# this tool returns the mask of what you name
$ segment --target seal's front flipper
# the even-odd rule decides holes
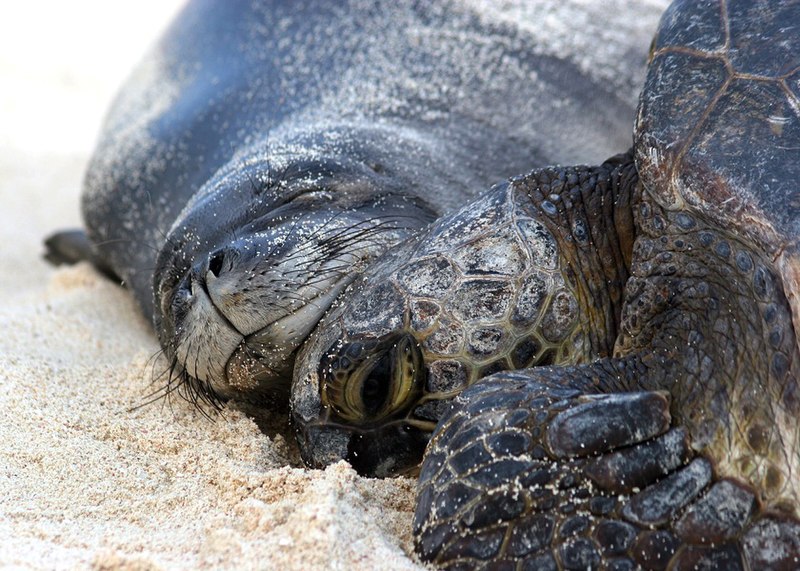
[[[82,261],[88,261],[101,273],[113,281],[121,283],[121,279],[107,263],[96,255],[86,234],[83,230],[73,229],[58,232],[45,239],[44,243],[46,251],[43,257],[49,262],[55,266],[66,264],[72,265]]]

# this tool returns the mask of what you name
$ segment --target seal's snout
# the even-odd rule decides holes
[[[414,228],[405,222],[409,204],[402,202],[403,217],[382,216],[391,206],[391,194],[379,200],[371,195],[363,209],[364,193],[374,190],[361,182],[364,171],[359,167],[348,176],[338,168],[336,185],[329,190],[308,178],[305,164],[302,179],[294,180],[288,172],[280,190],[287,195],[258,204],[240,216],[246,223],[240,228],[202,240],[206,222],[199,213],[217,217],[239,215],[224,212],[222,205],[209,198],[183,222],[168,243],[193,245],[187,252],[171,246],[164,257],[173,256],[172,265],[178,268],[159,288],[163,320],[172,325],[165,342],[177,362],[192,377],[225,398],[241,398],[258,401],[284,394],[291,376],[297,352],[332,305],[368,262]],[[400,392],[383,391],[362,374],[349,392],[364,394],[365,414],[374,416],[405,399],[407,386],[399,382],[385,385]],[[389,370],[387,359],[374,364],[377,371]],[[412,364],[405,364],[395,374],[399,379]],[[338,192],[345,184],[349,192]]]

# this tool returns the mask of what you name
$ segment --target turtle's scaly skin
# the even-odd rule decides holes
[[[685,429],[670,427],[667,396],[658,392],[587,394],[610,379],[634,379],[649,372],[636,361],[605,360],[589,366],[496,374],[470,387],[456,398],[451,413],[444,418],[430,444],[422,469],[414,528],[419,556],[449,569],[473,569],[491,563],[502,569],[797,569],[800,553],[800,523],[783,513],[763,509],[750,488],[733,479],[715,479],[710,460],[693,457]]]
[[[635,164],[622,158],[598,168],[544,169],[499,188],[431,229],[365,276],[363,289],[334,311],[307,349],[296,371],[294,403],[304,454],[313,464],[347,456],[362,472],[381,473],[409,465],[415,448],[405,444],[432,396],[430,387],[451,375],[438,363],[457,360],[463,385],[491,368],[517,367],[511,358],[521,340],[547,340],[545,315],[561,294],[567,326],[550,366],[488,376],[460,393],[449,408],[432,409],[439,423],[423,461],[414,529],[421,558],[455,569],[491,564],[496,568],[794,569],[800,567],[800,395],[797,384],[800,356],[795,329],[800,313],[798,277],[800,105],[799,2],[675,2],[665,14],[654,45],[636,127]],[[470,346],[472,313],[452,324],[462,305],[457,291],[415,299],[421,281],[411,270],[434,254],[443,276],[462,259],[479,259],[467,280],[501,282],[492,328],[521,305],[523,285],[538,277],[551,286],[531,327],[522,336],[510,319],[497,335],[496,353]],[[536,263],[503,275],[491,267],[497,258],[470,250],[482,233],[465,224],[447,249],[435,251],[437,240],[458,220],[474,219],[504,231],[521,215],[541,225],[558,261],[548,266],[549,250],[536,249]],[[430,339],[443,322],[456,340],[447,352],[432,350]],[[335,360],[366,338],[373,349],[357,355],[363,367]],[[506,246],[492,244],[500,259],[512,259],[521,239],[515,234]],[[498,219],[488,202],[501,195],[514,197]],[[601,216],[580,207],[593,202],[611,210]],[[400,369],[397,346],[412,356]],[[348,393],[351,410],[343,415],[341,394]],[[314,391],[324,411],[314,418]],[[368,380],[389,372],[384,385]],[[393,294],[382,299],[375,295],[380,288]],[[429,319],[428,330],[414,325]],[[329,392],[330,382],[345,388]]]

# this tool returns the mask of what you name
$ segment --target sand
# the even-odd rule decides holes
[[[0,365],[0,569],[419,569],[409,556],[414,482],[405,478],[383,481],[362,479],[344,462],[319,472],[303,469],[280,417],[262,421],[273,428],[267,436],[241,411],[228,406],[222,418],[208,419],[181,399],[139,407],[158,385],[151,380],[161,367],[156,339],[124,290],[101,278],[88,265],[56,270],[41,260],[42,238],[54,229],[78,225],[80,180],[104,111],[117,86],[179,3],[159,0],[125,5],[85,0],[70,3],[32,2],[0,10]]]

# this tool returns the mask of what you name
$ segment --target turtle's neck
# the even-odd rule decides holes
[[[638,379],[639,388],[669,390],[673,399],[672,411],[675,419],[689,430],[694,448],[714,461],[717,472],[751,484],[767,506],[798,505],[797,471],[800,466],[800,432],[796,420],[800,411],[800,391],[797,384],[800,364],[790,306],[771,257],[733,228],[719,228],[696,212],[666,210],[650,199],[648,192],[641,187],[634,198],[637,233],[616,352],[618,356],[648,352],[651,372]]]
[[[611,356],[619,330],[624,287],[629,275],[634,233],[631,198],[638,179],[630,153],[614,157],[599,167],[556,167],[538,170],[523,178],[513,181],[519,191],[532,201],[538,212],[537,218],[545,224],[556,240],[563,277],[579,306],[580,324],[574,334],[569,361],[578,363]]]

